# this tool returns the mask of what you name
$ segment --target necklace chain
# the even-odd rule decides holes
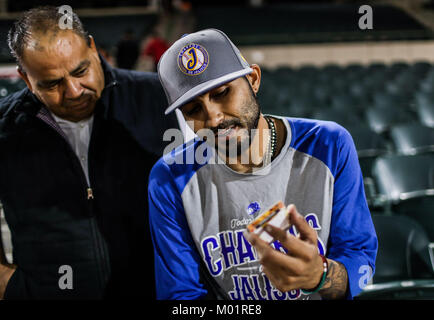
[[[275,125],[273,121],[270,117],[266,116],[264,117],[267,122],[270,129],[271,129],[270,138],[269,142],[271,146],[269,154],[270,159],[271,159],[275,156],[277,141],[277,135]]]

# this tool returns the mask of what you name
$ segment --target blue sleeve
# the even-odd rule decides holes
[[[180,193],[172,176],[169,166],[165,163],[163,159],[160,159],[151,171],[149,183],[149,214],[151,234],[154,247],[156,287],[157,293],[157,299],[169,300],[180,299],[187,300],[194,299],[198,299],[206,295],[207,291],[200,282],[199,275],[200,258],[190,233],[189,227],[185,216]]]
[[[337,137],[337,146],[336,155],[333,156],[335,165],[331,168],[334,178],[334,188],[333,205],[327,257],[343,264],[347,270],[349,283],[347,299],[351,299],[359,293],[366,284],[366,274],[367,270],[371,270],[371,277],[375,270],[375,262],[378,245],[376,233],[365,197],[363,181],[362,175],[354,143],[350,135],[345,129],[341,128]]]

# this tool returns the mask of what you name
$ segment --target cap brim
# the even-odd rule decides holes
[[[187,103],[196,97],[200,95],[205,93],[210,90],[233,80],[251,73],[253,69],[249,67],[223,76],[203,83],[191,89],[184,94],[180,97],[165,110],[165,115],[171,112],[177,108]]]

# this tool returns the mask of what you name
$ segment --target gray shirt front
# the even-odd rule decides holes
[[[261,270],[256,252],[247,242],[242,235],[248,223],[266,209],[281,200],[286,204],[295,204],[299,212],[306,216],[309,215],[309,220],[318,232],[320,244],[324,250],[327,244],[330,222],[334,179],[327,166],[319,160],[290,148],[291,132],[288,122],[283,118],[287,131],[287,138],[281,152],[271,163],[271,170],[264,168],[269,173],[244,174],[234,171],[224,164],[207,165],[200,168],[187,184],[182,195],[182,200],[185,211],[189,213],[186,217],[196,246],[214,279],[230,298],[279,299],[285,296],[289,299],[304,297],[298,289],[285,295],[273,288]],[[253,202],[258,209],[252,214],[249,208]]]

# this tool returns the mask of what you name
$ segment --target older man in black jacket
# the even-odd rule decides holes
[[[93,39],[87,34],[76,15],[72,16],[73,28],[62,30],[58,24],[60,15],[54,6],[28,10],[9,32],[9,47],[17,60],[19,73],[29,87],[0,101],[0,197],[11,232],[13,248],[13,265],[0,264],[0,297],[12,299],[89,299],[129,297],[153,298],[152,245],[149,237],[147,211],[147,182],[149,170],[163,150],[162,135],[164,129],[177,126],[176,118],[164,119],[165,97],[156,75],[111,68],[98,54]]]

